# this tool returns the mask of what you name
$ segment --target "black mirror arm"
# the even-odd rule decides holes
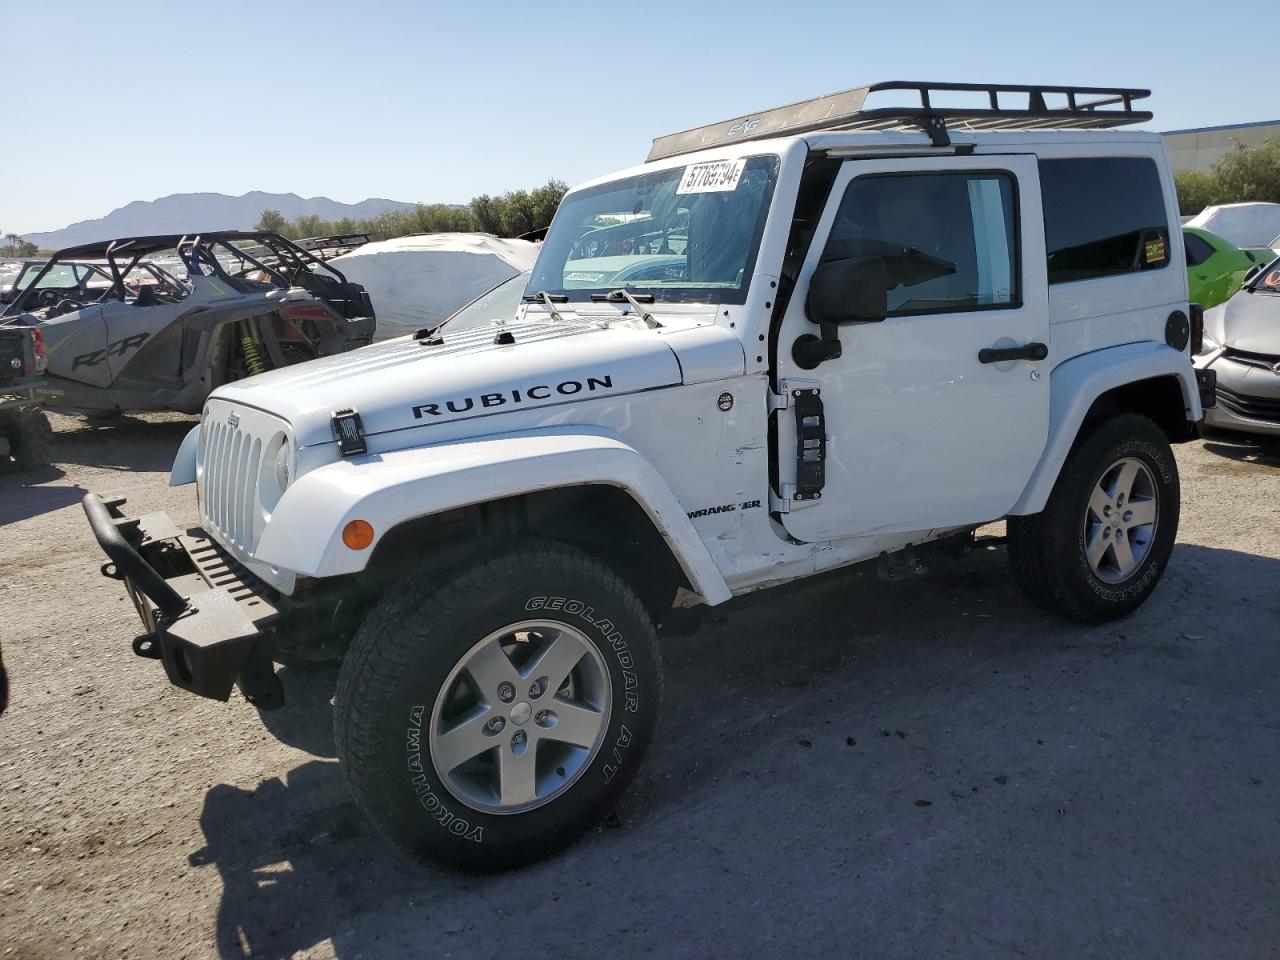
[[[842,345],[838,337],[838,326],[828,320],[818,323],[820,335],[804,334],[793,343],[792,356],[797,365],[803,369],[810,370],[827,361],[840,358],[842,354]]]

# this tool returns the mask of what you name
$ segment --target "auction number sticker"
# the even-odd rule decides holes
[[[736,189],[745,167],[746,159],[717,161],[695,164],[686,167],[681,181],[676,194],[690,194],[710,192],[728,192]]]

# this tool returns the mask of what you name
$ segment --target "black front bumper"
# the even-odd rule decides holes
[[[106,499],[91,493],[84,496],[83,507],[95,536],[109,560],[101,569],[104,576],[122,581],[146,631],[132,642],[135,654],[162,661],[169,679],[176,686],[205,697],[226,701],[237,682],[248,700],[264,710],[283,705],[283,696],[267,648],[266,638],[280,616],[273,591],[229,555],[200,528],[179,530],[165,513],[152,513],[133,520],[123,516],[124,498]]]
[[[1211,368],[1196,368],[1195,373],[1200,402],[1203,409],[1208,410],[1217,406],[1217,372]]]

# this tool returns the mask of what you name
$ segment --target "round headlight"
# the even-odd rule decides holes
[[[275,481],[280,491],[286,490],[290,481],[289,445],[286,443],[281,445],[275,457],[274,464],[274,473]]]

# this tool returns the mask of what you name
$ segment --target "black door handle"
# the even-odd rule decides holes
[[[1048,354],[1048,349],[1046,344],[1039,342],[1032,342],[1021,346],[1002,348],[985,348],[979,351],[978,357],[981,363],[985,364],[1016,360],[1026,360],[1037,361],[1044,360]]]

